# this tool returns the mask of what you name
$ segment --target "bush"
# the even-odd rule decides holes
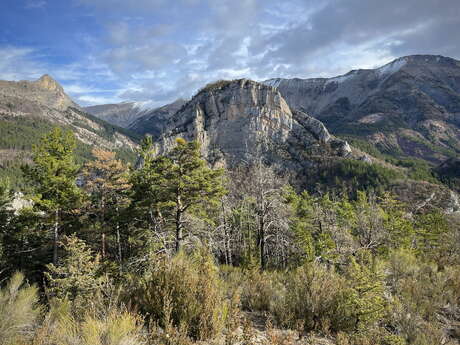
[[[337,331],[349,328],[348,321],[348,315],[345,309],[348,291],[346,285],[346,281],[333,271],[318,264],[306,264],[286,274],[284,278],[284,287],[280,298],[274,301],[272,308],[272,312],[276,321],[283,326],[292,328],[293,327],[298,328],[300,324],[305,331],[319,330],[326,331]]]
[[[59,300],[55,299],[51,304],[51,308],[45,319],[43,325],[36,333],[33,344],[36,345],[91,345],[137,345],[144,344],[144,335],[142,329],[142,319],[138,316],[128,312],[120,308],[112,308],[95,313],[89,312],[82,316],[72,312],[73,306],[68,300]]]
[[[61,299],[67,298],[74,302],[75,307],[84,310],[96,293],[101,289],[102,283],[102,279],[99,273],[100,269],[100,260],[99,255],[94,256],[91,250],[85,242],[74,235],[70,236],[64,236],[61,245],[66,253],[57,265],[51,264],[47,265],[48,272],[44,272],[48,282],[48,293],[53,297]]]
[[[165,259],[159,261],[155,267],[142,278],[133,281],[132,291],[129,295],[130,302],[152,322],[157,323],[164,329],[171,325],[178,329],[186,329],[188,335],[195,339],[207,339],[217,334],[221,331],[228,312],[228,307],[224,294],[222,281],[219,277],[217,268],[211,256],[202,249],[189,256],[181,252],[171,260]]]
[[[0,345],[6,345],[20,343],[32,336],[38,318],[40,314],[40,308],[38,302],[38,289],[34,286],[29,286],[24,283],[24,276],[20,273],[15,273],[4,288],[0,290]]]
[[[241,297],[242,308],[248,311],[269,311],[273,302],[277,297],[277,292],[280,288],[276,286],[276,277],[275,273],[261,272],[259,268],[255,267],[245,271],[241,279],[241,284],[242,288]]]

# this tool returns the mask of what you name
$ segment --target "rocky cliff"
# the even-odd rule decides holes
[[[173,115],[166,126],[166,130],[159,142],[160,152],[168,151],[173,145],[176,138],[181,137],[187,140],[197,140],[201,143],[202,153],[210,163],[229,166],[252,161],[256,155],[261,155],[267,163],[288,167],[305,167],[310,162],[309,155],[328,156],[345,156],[351,154],[351,149],[347,143],[331,136],[325,126],[318,120],[301,111],[292,111],[280,93],[273,87],[245,79],[231,81],[223,81],[208,85]]]

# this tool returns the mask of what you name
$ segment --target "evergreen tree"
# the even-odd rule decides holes
[[[35,195],[33,199],[35,206],[38,210],[43,211],[53,224],[53,263],[56,264],[58,260],[58,247],[59,233],[62,223],[64,215],[73,211],[79,206],[82,197],[82,193],[77,186],[76,179],[78,168],[75,162],[73,153],[76,146],[76,141],[75,137],[71,131],[63,131],[61,128],[57,127],[41,139],[39,144],[33,147],[33,166],[24,168],[24,173],[31,182],[34,188]]]
[[[449,231],[449,225],[445,216],[439,211],[435,211],[420,215],[416,218],[416,234],[417,250],[420,255],[428,256],[431,254],[435,254],[436,250],[442,246],[442,239]]]
[[[223,169],[216,170],[208,168],[205,161],[201,157],[198,142],[187,142],[182,139],[176,139],[176,146],[168,154],[155,157],[151,155],[153,148],[151,141],[144,141],[142,155],[144,166],[134,174],[132,179],[133,189],[133,198],[136,204],[142,207],[146,207],[150,215],[154,214],[167,228],[173,228],[174,234],[175,251],[177,252],[181,249],[185,237],[186,223],[185,215],[188,213],[197,214],[204,220],[208,220],[210,208],[218,207],[220,198],[226,193],[222,183]]]
[[[349,321],[353,323],[350,326],[356,330],[362,329],[367,326],[374,323],[383,317],[385,310],[384,287],[383,276],[369,252],[363,251],[358,254],[358,261],[353,256],[345,273],[350,287],[348,298],[348,302],[346,307],[350,317]]]
[[[48,292],[54,297],[61,299],[67,298],[73,301],[78,300],[77,304],[85,304],[87,299],[92,297],[101,286],[102,279],[99,275],[100,265],[100,255],[94,256],[88,247],[85,242],[73,235],[70,236],[64,236],[63,240],[60,244],[64,250],[64,256],[59,261],[57,265],[51,264],[47,265],[48,272],[44,272],[48,282]]]

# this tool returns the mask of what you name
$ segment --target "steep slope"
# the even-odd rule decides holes
[[[138,133],[142,135],[147,134],[151,135],[156,139],[160,136],[165,129],[165,127],[170,118],[180,109],[185,105],[186,101],[182,99],[179,99],[174,102],[161,107],[156,109],[151,110],[145,113],[141,114],[132,122],[126,127],[132,131]]]
[[[132,123],[140,117],[153,110],[154,109],[149,108],[147,104],[145,104],[138,102],[121,102],[123,103],[111,104],[107,104],[84,107],[84,111],[112,124],[125,128],[127,128]]]
[[[12,171],[17,171],[21,162],[28,159],[31,146],[38,142],[39,138],[54,126],[59,126],[70,129],[74,132],[79,142],[78,153],[80,159],[89,158],[92,146],[118,151],[126,157],[134,156],[133,150],[136,146],[137,137],[122,129],[109,124],[86,113],[66,95],[62,87],[47,74],[36,81],[0,81],[0,162],[2,169],[0,176],[9,175],[13,180],[17,177]]]
[[[124,102],[116,104],[108,104],[85,107],[85,111],[101,119],[110,123],[130,130],[141,135],[148,134],[152,135],[154,138],[158,138],[164,129],[164,127],[171,116],[183,106],[187,102],[183,99],[179,99],[174,102],[158,108],[153,108],[149,107],[149,102]]]
[[[168,151],[174,145],[174,141],[178,136],[188,140],[198,140],[202,146],[202,153],[211,164],[231,166],[253,160],[256,155],[260,155],[268,163],[299,171],[311,162],[314,156],[332,156],[336,157],[350,155],[352,150],[347,143],[332,136],[321,122],[300,111],[292,111],[276,89],[250,80],[243,79],[232,81],[223,81],[208,85],[172,116],[163,135],[160,139],[160,152]]]
[[[225,166],[231,170],[241,164],[245,165],[259,158],[271,168],[288,176],[291,183],[300,188],[329,190],[329,189],[354,191],[368,188],[386,190],[392,190],[397,194],[401,191],[400,199],[413,201],[414,209],[438,207],[450,212],[457,212],[460,208],[458,197],[444,186],[422,181],[413,181],[408,178],[408,169],[396,167],[350,146],[347,142],[331,135],[325,125],[320,121],[299,110],[291,109],[278,90],[274,87],[249,80],[243,79],[232,81],[221,81],[207,86],[203,89],[170,118],[166,126],[165,131],[158,141],[158,153],[168,152],[175,144],[175,139],[180,137],[189,140],[196,140],[200,142],[203,155],[212,166]],[[417,196],[410,200],[411,195]]]
[[[363,139],[372,144],[381,152],[398,157],[416,157],[436,165],[451,157],[456,157],[460,152],[460,61],[440,56],[415,55],[400,58],[380,68],[372,70],[355,70],[336,78],[298,79],[274,79],[266,81],[266,84],[277,88],[292,108],[305,111],[324,122],[334,134],[344,136],[356,143],[353,139]]]

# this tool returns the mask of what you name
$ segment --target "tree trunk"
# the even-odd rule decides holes
[[[177,201],[176,218],[176,231],[175,248],[177,254],[180,250],[181,250],[183,237],[182,228],[182,205],[180,196],[177,196],[176,203]]]
[[[177,219],[180,219],[180,213],[178,212],[176,216],[176,238],[175,249],[177,254],[181,249],[182,247],[182,228],[180,224],[180,221],[177,221]]]
[[[264,228],[261,228],[260,231],[260,259],[261,269],[264,270],[265,270],[266,263],[265,260],[265,233]]]
[[[122,270],[122,252],[121,243],[120,228],[118,218],[119,220],[119,211],[117,206],[116,209],[116,213],[117,217],[116,226],[117,246],[118,254],[118,259],[120,266],[120,270]]]
[[[102,260],[104,260],[106,255],[106,239],[105,232],[102,232],[101,239],[101,256]]]
[[[233,266],[232,258],[231,247],[231,243],[229,231],[225,215],[225,210],[223,201],[221,202],[222,210],[222,215],[224,230],[224,247],[226,264],[231,266],[232,264]]]
[[[59,233],[58,235],[59,228],[58,230],[59,224],[59,211],[57,208],[55,211],[55,218],[53,232],[53,264],[56,265],[57,265],[58,259],[58,241]]]

